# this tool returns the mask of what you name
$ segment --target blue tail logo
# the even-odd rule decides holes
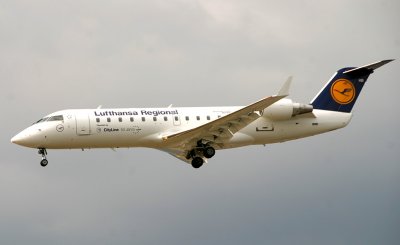
[[[326,110],[344,112],[351,112],[352,109],[362,89],[370,74],[374,73],[374,70],[394,60],[384,60],[372,64],[360,67],[349,67],[340,69],[336,73],[332,78],[327,84],[313,100],[311,103],[314,109]]]

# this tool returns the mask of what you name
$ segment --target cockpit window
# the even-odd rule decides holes
[[[62,115],[55,115],[57,116],[45,117],[34,123],[35,124],[41,123],[47,121],[62,121],[64,120]]]
[[[44,118],[43,118],[34,123],[35,124],[47,121],[47,119],[50,117],[46,117]]]
[[[50,117],[47,121],[62,121],[63,120],[63,116],[61,115],[58,115]]]

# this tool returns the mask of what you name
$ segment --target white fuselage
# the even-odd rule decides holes
[[[163,136],[187,130],[215,120],[241,108],[242,107],[185,107],[181,108],[138,108],[116,109],[75,109],[58,111],[47,116],[49,119],[34,124],[21,132],[11,140],[16,143],[28,147],[54,149],[141,147],[146,147],[160,149],[171,149],[180,147],[163,141]],[[275,143],[315,135],[347,126],[351,118],[351,113],[346,113],[321,110],[314,110],[313,112],[292,117],[286,120],[271,120],[266,113],[233,135],[220,149],[232,148],[249,145]]]
[[[346,67],[337,71],[310,103],[306,104],[294,102],[288,98],[292,77],[288,78],[276,95],[265,97],[246,106],[218,107],[190,107],[146,108],[88,109],[63,110],[50,114],[24,130],[12,138],[12,142],[20,145],[39,149],[38,153],[42,155],[41,166],[47,166],[47,149],[106,148],[112,148],[147,147],[161,150],[197,168],[214,156],[216,150],[252,145],[262,145],[286,141],[315,135],[345,127],[351,120],[351,111],[369,75],[376,69],[393,60],[385,60],[359,67]]]

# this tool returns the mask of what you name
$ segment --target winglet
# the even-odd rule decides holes
[[[289,76],[288,78],[279,91],[277,95],[280,96],[287,96],[289,95],[289,91],[292,80],[292,76]]]

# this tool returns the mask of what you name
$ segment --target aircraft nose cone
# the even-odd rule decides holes
[[[24,145],[24,143],[26,140],[26,136],[25,136],[20,133],[11,138],[11,142],[15,144],[22,145]]]
[[[39,132],[42,131],[35,128],[30,127],[28,128],[23,130],[13,137],[11,138],[11,142],[18,145],[28,147],[35,148],[42,147],[40,146],[44,143],[43,141],[46,136],[45,136]]]
[[[32,134],[32,131],[28,129],[29,130],[24,130],[16,135],[12,138],[11,137],[11,142],[15,144],[27,147],[32,147],[36,148],[37,140],[37,136],[36,138],[34,134]]]

